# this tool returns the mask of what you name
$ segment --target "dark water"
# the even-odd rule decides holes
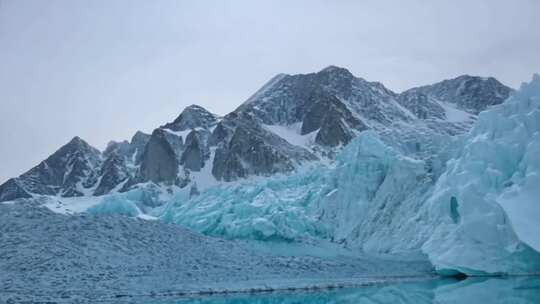
[[[219,296],[195,298],[160,302],[148,302],[152,303],[176,303],[180,304],[187,303],[221,304],[226,303],[237,304],[244,303],[263,304],[286,303],[375,303],[383,304],[388,303],[409,303],[413,304],[434,303],[487,303],[491,304],[510,303],[521,303],[540,304],[540,277],[514,277],[512,278],[471,278],[464,280],[435,280],[411,283],[402,283],[316,292],[267,293],[252,295]]]

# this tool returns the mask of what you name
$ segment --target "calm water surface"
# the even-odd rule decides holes
[[[150,303],[171,303],[202,303],[206,304],[239,303],[267,304],[280,303],[379,303],[409,303],[413,304],[434,303],[487,303],[491,304],[510,303],[521,303],[540,304],[540,277],[515,277],[513,278],[471,278],[464,280],[438,280],[410,283],[402,283],[346,289],[315,292],[267,293],[255,295],[217,296],[213,297],[184,299],[169,301],[147,302]]]

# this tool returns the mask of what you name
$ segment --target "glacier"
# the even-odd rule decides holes
[[[535,75],[531,83],[525,85],[504,103],[482,112],[471,131],[463,136],[449,136],[419,125],[405,125],[401,128],[392,128],[387,134],[364,131],[338,154],[335,164],[308,169],[304,172],[265,180],[212,188],[192,200],[172,202],[162,216],[163,220],[183,225],[207,234],[235,238],[271,240],[304,241],[311,238],[325,238],[365,252],[391,254],[421,252],[427,256],[439,273],[451,275],[461,273],[472,275],[495,274],[523,274],[540,273],[540,237],[536,234],[540,229],[540,174],[540,77]]]
[[[371,254],[424,255],[441,275],[536,274],[540,272],[540,187],[540,77],[536,74],[530,83],[525,84],[506,101],[481,113],[469,133],[452,136],[445,132],[439,132],[423,122],[406,123],[400,122],[386,130],[364,131],[340,151],[334,162],[312,164],[291,174],[274,175],[270,178],[256,178],[211,186],[192,196],[187,188],[172,187],[165,189],[150,183],[135,190],[98,197],[84,212],[96,215],[120,214],[129,216],[148,217],[183,226],[207,235],[233,239],[295,243],[316,243],[322,240],[336,243],[354,251]]]

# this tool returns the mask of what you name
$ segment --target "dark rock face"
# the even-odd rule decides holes
[[[166,131],[167,130],[161,129],[157,129],[153,132],[158,132],[162,134],[163,138],[169,143],[169,145],[173,150],[177,160],[178,162],[184,150],[184,142],[182,136],[177,135]]]
[[[328,95],[327,96],[317,100],[310,104],[304,116],[301,130],[301,134],[307,134],[319,129],[316,138],[316,143],[323,146],[329,146],[334,147],[343,144],[347,144],[354,136],[354,130],[361,131],[366,130],[367,126],[354,116],[352,112],[348,109],[346,105],[334,96]]]
[[[395,120],[408,120],[407,115],[391,104],[397,95],[378,82],[369,82],[361,78],[356,78],[347,69],[331,66],[317,73],[297,75],[278,75],[237,109],[236,112],[244,112],[258,118],[262,123],[272,125],[288,125],[303,121],[306,112],[314,102],[320,101],[332,96],[340,100],[349,107],[350,111],[371,120],[384,125],[389,125]]]
[[[99,171],[101,178],[99,183],[94,191],[94,195],[102,195],[108,193],[119,186],[123,182],[123,187],[118,191],[125,191],[131,186],[137,183],[136,169],[140,165],[146,145],[150,139],[150,135],[137,131],[130,141],[115,142],[113,141],[109,143],[106,149],[103,153],[105,160]]]
[[[4,184],[0,185],[0,202],[3,201],[7,201],[14,200],[20,198],[30,198],[31,196],[29,193],[24,190],[23,186],[21,186],[16,178],[12,178],[7,181]]]
[[[139,165],[146,145],[150,139],[150,135],[144,133],[138,130],[129,143],[127,140],[120,142],[111,141],[103,153],[103,158],[108,158],[110,154],[115,153],[125,157],[128,162],[133,162],[134,165]]]
[[[183,111],[173,122],[165,124],[161,128],[169,129],[173,131],[181,131],[198,128],[202,128],[207,129],[213,126],[217,123],[217,116],[211,113],[205,109],[199,106],[195,105],[191,105],[183,110]]]
[[[171,138],[167,132],[161,129],[156,129],[152,134],[150,139],[146,146],[143,156],[141,165],[140,174],[142,181],[163,182],[176,180],[178,173],[178,167],[179,163],[175,151],[177,148],[170,141]]]
[[[130,142],[134,156],[133,158],[135,162],[134,161],[135,166],[140,164],[142,160],[142,156],[144,152],[146,144],[147,144],[150,139],[151,135],[144,133],[140,131],[137,131],[135,135],[132,138]]]
[[[397,99],[398,103],[407,109],[419,119],[425,120],[426,119],[434,118],[442,120],[446,118],[445,109],[431,98],[423,93],[416,91],[411,90],[403,93],[399,95]]]
[[[55,183],[60,187],[62,196],[78,196],[83,194],[78,189],[77,184],[79,183],[85,188],[90,188],[97,180],[98,174],[97,169],[101,162],[100,152],[78,137],[77,136],[41,164],[42,168],[33,172],[41,176],[50,177],[50,185]],[[38,193],[36,191],[31,192]]]
[[[234,130],[231,136],[218,146],[214,160],[213,165],[212,173],[217,180],[230,181],[250,175],[270,175],[279,172],[286,172],[294,169],[296,163],[303,161],[316,160],[317,158],[308,151],[300,147],[292,145],[283,139],[273,133],[266,130],[259,125],[255,120],[246,117],[232,122],[228,122],[229,125],[235,125]]]
[[[274,125],[284,125],[296,123],[303,119],[307,106],[316,101],[329,95],[333,95],[345,98],[350,97],[353,83],[356,78],[348,71],[345,69],[334,67],[330,67],[318,73],[314,73],[302,75],[278,75],[237,109],[236,112],[246,112],[259,119],[265,124]]]
[[[229,142],[234,133],[237,126],[241,119],[238,112],[233,112],[226,115],[216,126],[213,130],[208,139],[208,146],[211,147],[222,146],[226,143]],[[249,115],[245,115],[244,119],[251,120],[253,118]]]
[[[315,141],[320,145],[334,147],[348,144],[353,138],[356,135],[353,130],[363,131],[368,128],[359,120],[352,119],[349,121],[341,119],[340,112],[331,109],[322,122],[320,130],[317,134]],[[354,124],[353,128],[350,123]]]
[[[183,167],[192,171],[199,171],[205,166],[205,161],[209,158],[210,154],[208,146],[208,139],[210,135],[208,131],[204,130],[197,131],[193,130],[187,135],[184,148],[180,162]]]
[[[342,121],[338,120],[333,120],[331,116],[327,116],[323,121],[322,126],[320,130],[317,134],[315,141],[320,145],[334,147],[338,146],[342,144],[344,145],[348,143],[354,136],[350,129]]]
[[[10,198],[23,197],[29,194],[72,196],[81,196],[86,189],[90,188],[96,183],[98,175],[97,169],[101,162],[100,152],[78,137],[75,137],[69,142],[37,166],[12,181],[9,181],[1,193],[0,197]]]
[[[104,162],[100,172],[101,178],[99,183],[95,191],[94,190],[94,195],[101,195],[105,194],[109,192],[116,187],[121,183],[126,180],[130,177],[130,173],[126,165],[125,157],[115,152],[111,152],[108,156]]]
[[[130,157],[133,153],[133,149],[130,143],[126,140],[125,140],[121,142],[117,142],[113,141],[109,142],[106,148],[103,153],[103,156],[106,158],[115,153],[126,157]]]
[[[513,90],[502,84],[496,79],[491,77],[487,78],[464,75],[453,79],[443,81],[435,84],[412,89],[405,93],[417,92],[440,101],[455,104],[458,108],[473,114],[477,114],[481,111],[485,110],[488,106],[500,104],[509,97]]]

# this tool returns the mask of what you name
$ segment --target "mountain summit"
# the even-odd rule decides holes
[[[184,131],[189,129],[202,128],[207,129],[216,124],[217,122],[217,115],[211,113],[202,107],[197,105],[191,105],[186,107],[182,112],[173,122],[165,124],[160,128],[165,128],[174,131]]]

